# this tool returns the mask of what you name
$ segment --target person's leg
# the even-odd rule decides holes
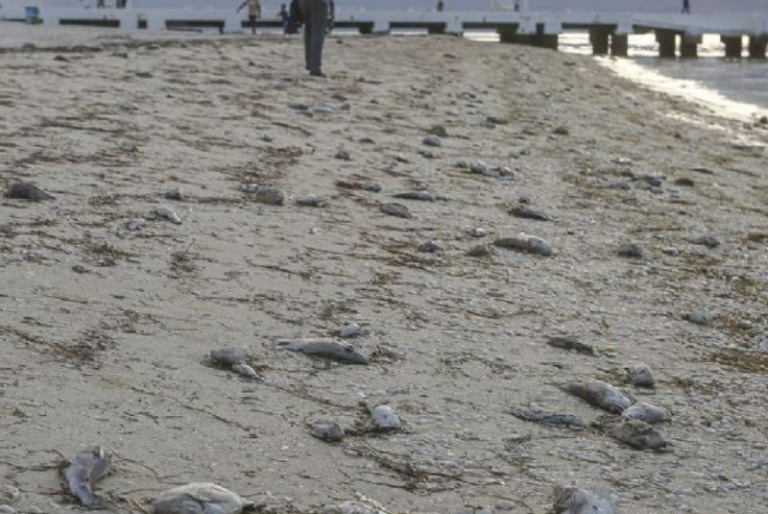
[[[328,16],[328,5],[324,2],[318,1],[314,1],[310,20],[308,21],[308,25],[312,24],[310,63],[310,73],[314,75],[320,75],[322,68],[322,53],[326,32]]]
[[[303,25],[305,53],[305,69],[309,71],[310,70],[311,52],[311,36],[312,34],[310,18],[310,10],[311,4],[309,3],[315,0],[299,0],[299,7],[303,21]]]

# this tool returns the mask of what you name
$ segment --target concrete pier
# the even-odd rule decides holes
[[[755,59],[766,59],[767,55],[768,45],[768,36],[764,35],[759,36],[751,36],[749,39],[749,54],[750,58]]]
[[[609,42],[611,31],[606,27],[596,27],[589,29],[590,40],[593,50],[593,55],[607,55],[609,52]]]
[[[694,34],[685,34],[680,36],[680,56],[683,58],[698,58],[698,46],[702,41],[702,36]]]
[[[721,36],[721,41],[725,46],[725,56],[732,59],[741,58],[743,53],[743,37],[740,35],[736,36]]]
[[[660,30],[656,32],[656,39],[659,46],[659,57],[664,58],[675,58],[677,54],[676,44],[677,40],[677,32],[666,30]]]
[[[611,35],[611,55],[615,57],[628,57],[629,53],[629,36],[625,34],[623,35],[615,33]]]

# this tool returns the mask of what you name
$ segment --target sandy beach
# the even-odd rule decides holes
[[[308,513],[364,495],[394,512],[550,512],[553,486],[574,485],[612,497],[620,513],[766,514],[768,493],[768,225],[768,124],[739,122],[622,80],[589,57],[446,37],[354,37],[328,40],[324,81],[305,76],[299,38],[172,35],[160,37],[42,29],[0,25],[0,192],[19,180],[33,182],[55,198],[41,203],[0,196],[0,503],[19,513],[83,512],[63,486],[57,465],[83,445],[98,445],[113,453],[113,473],[95,486],[103,508],[116,512],[152,512],[151,499],[166,489],[191,482],[215,482],[256,503],[259,512]],[[562,383],[595,379],[610,382],[635,400],[665,408],[672,419],[656,427],[668,443],[662,451],[638,451],[610,435],[617,417],[562,391]],[[352,345],[372,360],[368,366],[347,365],[284,350],[278,340],[335,336],[349,322],[363,329]],[[263,383],[212,365],[209,351],[230,346],[246,347]],[[512,415],[533,405],[584,420],[580,429],[547,426]],[[548,257],[495,246],[495,241],[522,233],[544,239],[555,251]],[[365,431],[369,409],[386,404],[403,420],[400,430],[388,434]],[[333,419],[350,432],[342,443],[330,444],[310,435],[311,424]],[[656,378],[655,391],[627,384],[625,367],[647,364]],[[285,195],[282,206],[263,203],[248,185],[271,185]],[[570,336],[595,352],[568,351],[547,343],[554,336]],[[392,202],[406,206],[409,218],[387,215],[381,207]],[[392,197],[415,190],[430,193],[432,202]],[[156,215],[161,204],[175,210],[181,225]],[[297,204],[305,194],[321,197],[319,208]],[[423,143],[429,133],[439,134],[440,147]],[[165,196],[180,187],[180,200]]]

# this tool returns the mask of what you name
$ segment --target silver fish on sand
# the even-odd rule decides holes
[[[323,421],[312,424],[311,428],[311,435],[326,442],[341,442],[345,436],[345,431],[338,423],[330,421]]]
[[[95,484],[104,477],[111,473],[110,465],[111,461],[111,454],[100,447],[96,446],[83,448],[64,462],[61,467],[61,472],[65,479],[72,494],[84,505],[91,508],[98,507],[99,503],[93,489]]]
[[[232,366],[232,370],[237,373],[247,378],[254,380],[260,381],[264,381],[264,378],[260,375],[248,364],[244,362],[240,362]]]
[[[301,339],[297,340],[281,340],[277,343],[280,348],[309,355],[328,359],[343,363],[365,365],[369,364],[369,358],[359,352],[351,345],[342,341],[331,339]]]
[[[669,414],[665,409],[646,403],[638,403],[625,409],[622,414],[622,418],[627,420],[632,419],[640,420],[650,424],[654,424],[664,422],[669,420]]]
[[[548,257],[554,255],[554,251],[551,245],[546,241],[537,237],[524,234],[517,236],[497,239],[493,244],[497,247],[531,254],[540,255]]]
[[[615,514],[615,508],[611,500],[595,493],[573,487],[556,487],[554,490],[554,514]]]
[[[182,224],[182,220],[174,210],[169,206],[165,204],[161,204],[155,211],[156,215],[171,222],[175,224]]]
[[[618,440],[638,450],[661,450],[667,446],[667,442],[664,439],[661,433],[649,424],[643,421],[634,419],[630,419],[610,426],[608,428],[608,433]]]
[[[563,391],[580,398],[594,406],[615,414],[620,414],[632,404],[632,400],[627,397],[617,388],[603,381],[597,380],[592,380],[582,383],[577,382],[564,384],[559,386]]]
[[[216,484],[210,483],[191,483],[186,485],[174,488],[161,493],[153,502],[155,514],[240,514],[244,510],[252,507],[252,503],[245,500],[238,495]]]

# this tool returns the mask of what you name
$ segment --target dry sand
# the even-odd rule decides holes
[[[57,197],[41,204],[2,198],[0,210],[0,485],[22,491],[11,505],[18,512],[81,512],[62,488],[55,465],[85,443],[113,450],[115,472],[96,486],[107,509],[135,513],[161,490],[192,481],[214,481],[278,512],[302,512],[364,494],[395,511],[456,513],[487,505],[499,512],[542,513],[551,507],[552,486],[566,483],[614,494],[623,513],[768,513],[766,279],[767,128],[733,122],[616,78],[589,58],[515,46],[483,44],[447,37],[330,39],[326,53],[328,81],[305,78],[298,38],[206,38],[152,43],[113,37],[89,40],[102,51],[5,51],[0,57],[0,186],[28,179]],[[560,381],[601,378],[673,413],[672,423],[660,426],[671,452],[638,452],[611,439],[595,426],[579,431],[544,427],[512,417],[509,410],[531,402],[599,424],[607,415],[558,390]],[[275,349],[281,337],[329,336],[351,320],[369,331],[354,345],[377,358],[371,366],[342,366]],[[364,416],[360,403],[392,405],[406,423],[401,433],[350,437],[338,446],[311,438],[306,423],[330,417],[349,427]],[[490,259],[466,256],[479,241],[466,233],[477,226],[488,230],[486,242],[525,231],[550,241],[557,254],[549,258],[498,249]],[[207,364],[208,351],[231,344],[249,348],[266,383],[250,382]],[[379,204],[420,184],[449,201],[408,202],[411,220],[381,214]],[[652,366],[659,385],[654,393],[622,385],[623,367],[639,362]],[[272,183],[287,194],[285,206],[260,205],[239,191],[243,183]],[[514,170],[514,181],[483,177],[454,166],[459,159],[478,159]],[[570,334],[598,349],[598,357],[565,352],[545,344],[549,336]],[[554,218],[551,223],[519,219],[507,213],[522,197]],[[382,192],[351,191],[335,187],[336,180],[376,180]],[[442,148],[427,148],[421,141],[433,124],[447,129]],[[184,221],[178,226],[152,216],[159,204],[170,203]],[[297,207],[291,199],[307,193],[326,197],[324,208]],[[633,261],[616,253],[625,242],[642,244],[646,257]],[[713,313],[710,326],[694,325],[683,318],[698,308]],[[308,115],[290,105],[331,104],[334,113]],[[441,254],[418,253],[418,244],[431,239],[445,247]],[[145,229],[129,233],[122,225],[136,216],[148,219]],[[710,233],[723,243],[711,249],[690,242]],[[665,174],[662,187],[647,186],[643,174]],[[164,200],[171,187],[183,187],[183,201]],[[333,158],[341,147],[351,154],[350,162]],[[488,125],[488,115],[508,120],[506,125]]]

